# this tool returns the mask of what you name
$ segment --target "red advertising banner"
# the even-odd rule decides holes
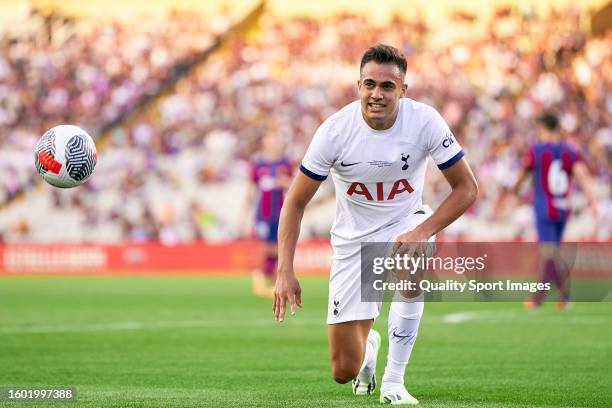
[[[85,274],[102,273],[133,274],[144,273],[247,274],[261,263],[261,246],[255,241],[246,240],[218,244],[196,243],[168,246],[157,243],[100,245],[94,244],[0,244],[0,274],[55,274]],[[443,259],[452,259],[455,264],[470,257],[475,258],[482,256],[488,270],[501,274],[517,276],[528,276],[538,272],[539,249],[536,243],[443,243],[438,245],[437,256]],[[575,276],[598,279],[611,279],[612,253],[610,243],[580,243],[576,244],[561,244],[570,249],[569,266]],[[332,251],[329,242],[325,240],[299,242],[295,258],[294,266],[297,273],[307,275],[325,275],[329,273]],[[463,267],[470,267],[468,262]]]
[[[255,241],[237,241],[229,243],[217,244],[196,243],[168,246],[157,243],[101,245],[93,244],[10,244],[0,245],[0,273],[18,274],[25,273],[60,273],[64,274],[115,273],[150,273],[245,274],[258,266],[262,248]],[[294,265],[301,274],[324,274],[328,272],[331,256],[331,248],[327,241],[310,241],[299,244]]]

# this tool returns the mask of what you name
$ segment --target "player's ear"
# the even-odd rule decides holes
[[[407,97],[407,84],[403,83],[405,84],[402,84],[402,95],[400,96],[404,97]]]

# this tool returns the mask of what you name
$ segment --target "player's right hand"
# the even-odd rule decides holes
[[[295,314],[296,305],[302,308],[301,297],[301,289],[298,281],[293,273],[281,273],[280,270],[275,285],[273,311],[275,320],[281,322],[284,320],[286,309],[286,303],[289,302],[290,306],[291,315]]]

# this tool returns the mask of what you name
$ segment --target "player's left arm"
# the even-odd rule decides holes
[[[478,195],[478,185],[471,169],[465,158],[462,158],[451,166],[441,171],[452,189],[451,192],[432,215],[425,221],[413,230],[399,236],[397,241],[408,242],[422,242],[426,241],[431,237],[449,225],[465,212],[474,202]]]
[[[597,198],[595,193],[593,189],[593,183],[591,178],[589,174],[589,171],[585,163],[581,161],[577,161],[572,167],[572,172],[579,186],[584,193],[586,197],[592,212],[596,219],[598,214],[597,203]]]

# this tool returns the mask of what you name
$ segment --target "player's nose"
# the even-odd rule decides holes
[[[371,97],[374,99],[381,99],[382,97],[382,92],[380,88],[381,87],[375,87],[372,91]]]

